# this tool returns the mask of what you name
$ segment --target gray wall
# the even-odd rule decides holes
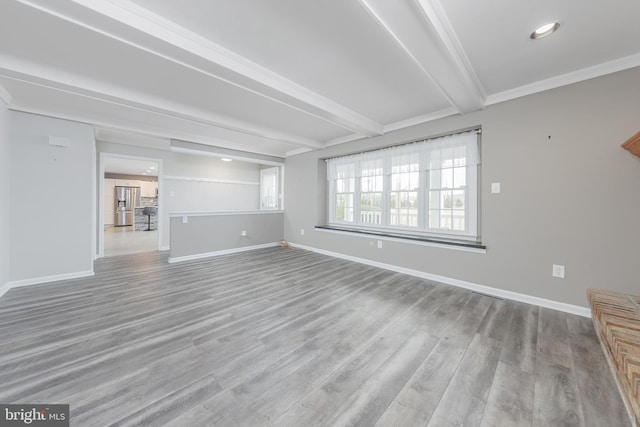
[[[10,263],[9,248],[10,229],[9,224],[10,171],[10,165],[9,112],[4,102],[0,99],[0,290],[9,280],[9,267]]]
[[[252,184],[207,182],[206,180],[220,180],[258,183],[260,165],[239,161],[223,162],[218,158],[185,154],[169,151],[169,141],[163,149],[158,149],[98,141],[96,145],[98,153],[105,153],[161,159],[163,163],[163,176],[181,177],[203,179],[203,181],[166,179],[161,182],[159,190],[159,198],[163,198],[163,224],[161,245],[167,248],[170,244],[170,228],[169,214],[173,212],[200,211],[257,210],[259,206],[259,185]]]
[[[268,213],[221,214],[188,217],[188,224],[183,224],[182,217],[171,217],[171,259],[175,258],[242,248],[252,246],[275,243],[283,238],[284,213],[280,212],[270,212]],[[246,236],[241,236],[242,230],[246,231]]]
[[[92,253],[93,209],[94,131],[93,126],[41,116],[10,111],[11,126],[10,131],[10,172],[11,188],[9,200],[10,204],[10,249],[11,257],[10,280],[15,281],[60,275],[87,273],[93,270]],[[49,146],[49,136],[65,137],[71,141],[68,148]]]
[[[585,289],[594,287],[640,294],[637,265],[640,248],[640,160],[621,148],[621,144],[640,129],[640,67],[622,72],[491,106],[479,112],[439,120],[374,138],[362,140],[288,158],[286,164],[286,193],[285,238],[290,242],[520,293],[581,306],[588,306]],[[370,246],[368,238],[314,231],[313,226],[324,223],[325,180],[317,178],[323,174],[324,163],[318,159],[450,132],[476,125],[482,125],[481,206],[482,241],[487,247],[487,254],[470,253],[387,241],[380,250]],[[566,265],[566,279],[551,278],[552,264]],[[501,182],[502,194],[490,194],[491,182]]]

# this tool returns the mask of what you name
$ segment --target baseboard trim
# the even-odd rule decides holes
[[[229,249],[197,254],[187,256],[177,257],[170,257],[168,260],[169,263],[174,263],[195,260],[212,257],[243,252],[253,250],[273,247],[278,246],[277,242],[270,243],[250,246]]]
[[[289,242],[289,246],[333,257],[347,260],[425,279],[458,287],[489,295],[530,304],[585,317],[591,317],[591,312],[590,308],[583,307],[547,299],[491,287],[457,279],[424,272],[420,271],[352,256],[295,243]]]
[[[10,288],[8,283],[4,284],[5,285],[0,286],[0,297],[2,297]]]
[[[170,250],[170,246],[168,245],[164,245],[166,246],[161,246],[159,249],[159,251],[166,251]]]
[[[93,270],[70,273],[40,277],[8,282],[4,287],[0,288],[0,297],[9,290],[15,288],[61,281],[80,278],[89,277],[95,274]]]

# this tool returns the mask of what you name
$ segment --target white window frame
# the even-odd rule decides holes
[[[466,149],[466,180],[464,188],[465,192],[464,220],[465,224],[465,230],[454,230],[429,228],[429,171],[427,167],[429,160],[429,154],[437,151],[444,152],[448,149],[461,146],[456,139],[447,137],[421,141],[417,143],[403,145],[404,154],[415,152],[419,153],[420,171],[417,204],[418,218],[416,227],[410,226],[390,225],[391,219],[391,176],[393,152],[394,147],[377,150],[339,158],[327,159],[328,165],[327,177],[328,181],[328,225],[342,228],[353,229],[357,231],[371,231],[429,238],[430,237],[475,241],[479,241],[478,216],[479,197],[478,192],[479,170],[479,154],[469,154],[470,149]],[[383,186],[381,224],[362,223],[360,216],[361,192],[361,169],[360,161],[369,161],[373,159],[383,159]],[[332,176],[330,162],[335,159],[347,163],[353,162],[355,166],[354,212],[353,221],[337,221],[336,216],[336,181]],[[478,144],[477,131],[473,131],[475,150],[478,150]],[[467,144],[470,139],[468,131],[466,138]],[[436,143],[429,146],[424,144]]]

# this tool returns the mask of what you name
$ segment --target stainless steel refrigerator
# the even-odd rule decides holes
[[[141,196],[140,187],[115,186],[114,197],[115,212],[114,225],[117,226],[130,226],[134,225],[135,210],[140,204],[140,198]]]

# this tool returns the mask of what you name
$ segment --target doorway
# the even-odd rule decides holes
[[[158,159],[107,153],[100,153],[100,159],[98,209],[98,233],[97,258],[160,250],[162,239],[162,199],[159,195],[162,182],[162,160]]]

